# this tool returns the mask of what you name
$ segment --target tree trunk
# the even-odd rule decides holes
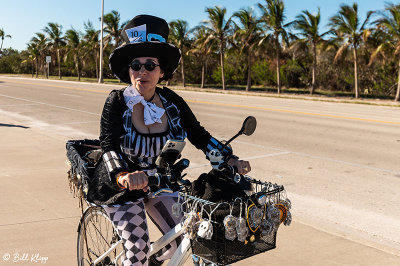
[[[61,73],[60,62],[60,51],[57,47],[57,57],[58,65],[59,79],[62,79]]]
[[[225,84],[224,67],[224,52],[222,40],[221,39],[220,52],[220,57],[221,67],[222,83],[222,89],[225,90]]]
[[[76,54],[74,54],[75,67],[76,67],[78,77],[78,81],[80,81],[80,76],[79,61],[79,56]]]
[[[312,85],[310,89],[310,94],[311,96],[314,92],[316,88],[316,79],[317,63],[317,59],[316,44],[314,43],[312,44],[313,54],[313,61],[312,78]]]
[[[38,67],[39,69],[39,61],[37,57],[36,60],[36,78],[38,78],[38,74],[39,70]]]
[[[201,88],[204,88],[204,84],[205,74],[205,62],[203,62],[202,65],[202,71],[201,84]]]
[[[47,64],[43,62],[43,67],[44,75],[46,78],[47,80],[49,77],[49,73],[48,68],[50,64],[51,63]]]
[[[395,97],[395,101],[400,101],[400,61],[399,59],[398,68],[399,66],[398,75],[398,82],[397,91]]]
[[[249,50],[247,58],[248,62],[248,69],[247,80],[246,91],[249,91],[251,88],[251,54]]]
[[[354,70],[355,86],[355,97],[356,99],[359,98],[359,94],[358,81],[358,61],[357,50],[355,46],[354,47],[353,51],[354,57]]]
[[[185,87],[185,82],[184,67],[184,59],[182,54],[181,61],[181,71],[182,79],[183,87]]]
[[[281,92],[281,87],[280,70],[280,48],[278,36],[275,37],[276,56],[277,66],[276,65],[277,76],[278,94],[282,93]]]
[[[100,79],[99,78],[99,74],[98,59],[98,52],[96,48],[95,53],[95,58],[96,74],[96,80]]]

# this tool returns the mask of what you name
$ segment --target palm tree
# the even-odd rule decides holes
[[[35,65],[36,72],[36,78],[38,78],[39,59],[40,54],[39,51],[37,44],[33,42],[29,43],[28,42],[27,51],[28,55],[29,53],[29,58],[32,62],[32,68],[33,70],[33,65]],[[34,75],[32,69],[32,79]],[[35,64],[34,63],[35,61]]]
[[[361,43],[365,40],[368,35],[370,31],[366,27],[370,18],[373,13],[373,11],[368,12],[365,20],[361,23],[358,12],[358,6],[356,2],[351,6],[342,4],[338,13],[330,18],[330,22],[329,24],[332,28],[332,30],[336,31],[339,36],[343,37],[343,43],[336,54],[335,59],[336,60],[341,56],[344,51],[350,47],[353,52],[354,70],[355,94],[355,98],[359,98],[358,75],[358,56],[357,51]]]
[[[239,40],[240,44],[240,53],[243,53],[247,55],[247,80],[246,91],[249,91],[251,88],[251,75],[252,59],[254,56],[254,50],[255,46],[259,43],[261,36],[262,29],[261,29],[259,21],[256,17],[253,10],[250,8],[245,9],[241,9],[233,14],[233,17],[239,18],[240,26],[235,23],[236,29],[234,34],[234,38]]]
[[[213,50],[215,50],[215,46],[216,42],[215,39],[208,37],[211,35],[208,32],[207,28],[203,25],[199,25],[193,29],[194,41],[193,47],[188,51],[198,57],[202,67],[201,86],[201,88],[204,88],[205,82],[205,75],[207,64],[209,57]]]
[[[117,10],[113,10],[109,13],[105,14],[103,18],[105,26],[104,30],[107,34],[105,38],[106,42],[111,42],[111,39],[114,39],[115,43],[115,47],[119,47],[120,41],[121,32],[123,28],[127,23],[128,22],[122,23],[120,26],[120,14]]]
[[[294,28],[299,31],[299,35],[303,37],[302,39],[296,40],[296,42],[308,43],[311,47],[313,57],[312,74],[312,85],[310,89],[310,94],[313,94],[316,88],[316,82],[317,60],[317,47],[320,43],[324,41],[322,37],[331,32],[329,31],[322,34],[319,34],[320,13],[320,9],[318,7],[318,13],[315,15],[311,14],[309,11],[305,10],[300,14],[296,16],[296,20],[293,23]]]
[[[391,38],[388,38],[387,41],[379,45],[371,57],[371,63],[375,58],[378,53],[382,53],[385,49],[389,49],[393,50],[393,56],[400,54],[400,5],[388,4],[385,9],[386,13],[382,13],[382,17],[375,21],[375,25],[376,24],[386,30],[388,34]],[[395,101],[400,101],[400,60],[399,58],[398,67],[398,79],[397,90],[395,96]]]
[[[188,24],[186,21],[177,19],[171,22],[170,23],[170,34],[172,42],[181,50],[182,57],[181,60],[181,68],[183,87],[185,87],[184,63],[185,48],[187,47],[189,42],[188,35],[189,35],[191,31],[189,29]]]
[[[278,93],[281,93],[280,63],[280,57],[281,43],[280,38],[284,39],[288,35],[284,27],[289,27],[290,23],[284,25],[285,17],[285,9],[284,5],[283,0],[266,0],[266,6],[259,3],[258,6],[261,11],[261,21],[265,24],[266,28],[266,32],[272,31],[272,35],[266,34],[263,40],[267,40],[272,39],[275,45],[276,55],[276,67],[277,77]]]
[[[42,68],[43,71],[45,76],[47,77],[47,72],[45,67],[44,66],[44,61],[45,53],[47,49],[47,41],[46,36],[42,33],[36,33],[36,36],[32,37],[30,43],[32,47],[32,48],[37,49],[38,54],[36,57],[36,64],[37,62],[36,69],[36,78],[38,77],[39,67]],[[43,62],[43,64],[39,63]]]
[[[100,32],[99,30],[95,30],[91,21],[86,22],[88,23],[84,23],[85,33],[83,37],[83,45],[86,50],[87,50],[87,54],[89,54],[92,56],[95,63],[96,71],[96,79],[98,79],[99,73],[98,64],[99,48],[100,50],[99,37]]]
[[[222,87],[225,91],[225,86],[224,63],[224,52],[227,42],[228,37],[231,31],[231,24],[232,18],[226,19],[226,8],[219,7],[218,5],[213,8],[206,8],[205,11],[208,15],[209,19],[203,22],[204,26],[207,27],[208,32],[211,39],[215,39],[218,43],[219,47],[220,59],[221,69],[222,83]]]
[[[3,44],[4,39],[7,38],[11,38],[11,35],[8,34],[6,35],[3,28],[1,28],[0,31],[1,44],[0,48],[0,52],[1,52]]]
[[[65,38],[67,42],[67,48],[68,50],[66,54],[66,58],[67,58],[72,54],[78,76],[78,80],[80,81],[81,74],[80,73],[80,59],[81,45],[82,47],[80,33],[74,29],[72,28],[67,31],[65,35]]]
[[[61,64],[60,54],[60,50],[63,45],[65,45],[64,37],[62,35],[62,26],[56,23],[54,23],[50,22],[43,30],[44,32],[48,34],[49,44],[56,53],[57,57],[58,69],[59,75],[59,79],[62,79],[61,72],[61,68],[60,64]]]

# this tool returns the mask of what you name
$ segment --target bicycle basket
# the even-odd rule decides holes
[[[211,220],[213,229],[212,237],[202,237],[198,236],[199,228],[194,226],[190,229],[185,229],[191,240],[192,253],[203,259],[218,265],[227,265],[270,250],[276,248],[276,241],[277,231],[282,221],[286,225],[291,224],[285,220],[288,216],[291,201],[287,199],[285,191],[283,187],[273,183],[258,181],[247,177],[248,181],[253,184],[253,191],[245,197],[229,202],[215,203],[203,200],[181,192],[182,201],[185,205],[181,207],[186,211],[184,218],[195,209],[196,216],[201,216],[200,222],[195,223],[198,225],[203,219],[207,220]],[[224,218],[230,215],[236,217],[240,217],[246,219],[247,234],[245,238],[242,234],[240,241],[237,236],[232,240],[228,240],[226,236],[226,228],[224,224]],[[274,226],[267,232],[262,225],[255,223],[254,216],[255,211],[262,210],[262,220]],[[277,220],[271,221],[275,218],[269,214],[273,208],[269,206],[280,206]]]
[[[101,153],[99,140],[93,140],[86,139],[82,140],[71,140],[67,141],[66,145],[67,153],[67,164],[71,167],[68,171],[68,178],[71,192],[73,193],[74,197],[82,197],[86,198],[91,178],[94,171],[95,165]]]

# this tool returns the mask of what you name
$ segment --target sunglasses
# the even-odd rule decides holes
[[[151,61],[149,61],[143,64],[138,61],[133,61],[129,66],[131,67],[133,71],[139,71],[143,65],[147,71],[153,71],[157,66],[161,66],[160,65],[155,63]]]

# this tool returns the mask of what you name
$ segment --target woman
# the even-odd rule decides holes
[[[161,265],[163,260],[170,258],[179,244],[180,238],[170,245],[169,249],[149,258],[148,253],[150,245],[145,211],[162,233],[166,233],[181,220],[171,214],[171,206],[177,200],[176,194],[162,195],[144,202],[143,198],[148,190],[148,175],[155,175],[155,160],[168,139],[182,139],[188,138],[191,143],[206,154],[213,149],[223,148],[221,143],[211,136],[200,124],[184,100],[170,89],[156,87],[159,82],[171,78],[179,63],[181,55],[179,49],[167,42],[169,27],[164,19],[148,15],[140,15],[132,19],[123,29],[122,34],[125,44],[114,50],[110,57],[110,69],[122,81],[130,85],[126,89],[112,91],[107,99],[102,113],[100,139],[103,152],[103,163],[98,164],[96,175],[88,195],[89,200],[102,205],[116,226],[124,244],[126,257],[123,265]],[[239,172],[244,174],[251,170],[248,162],[232,158],[228,163],[237,167]]]

